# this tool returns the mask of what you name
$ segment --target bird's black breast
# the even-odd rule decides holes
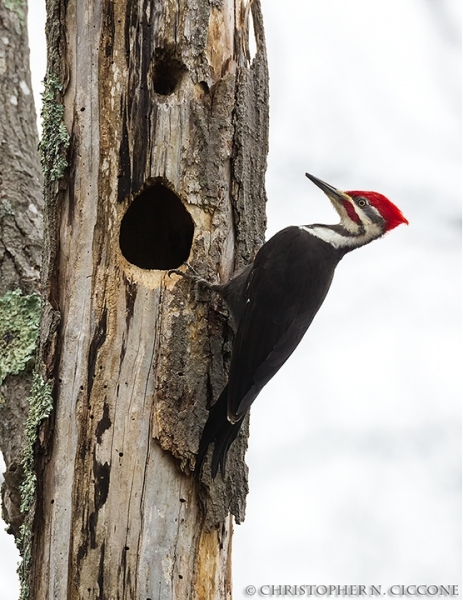
[[[244,290],[244,305],[233,350],[229,381],[229,394],[228,398],[229,414],[236,417],[248,408],[259,392],[290,356],[299,343],[321,305],[329,289],[336,266],[343,254],[327,243],[298,227],[288,227],[275,235],[260,249],[247,278]]]

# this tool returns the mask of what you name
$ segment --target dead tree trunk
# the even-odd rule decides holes
[[[26,16],[27,3],[0,2],[0,447],[6,466],[2,488],[2,516],[9,526],[8,531],[18,537],[23,518],[20,509],[20,487],[22,480],[22,461],[24,449],[25,427],[28,405],[27,400],[32,384],[32,373],[40,315],[39,282],[40,277],[43,201],[40,163],[37,148],[38,141],[35,109],[31,86]]]
[[[42,399],[45,381],[51,386],[54,408],[49,420],[42,425],[34,449],[37,484],[34,519],[30,518],[31,566],[28,579],[32,598],[143,598],[229,598],[231,593],[231,515],[243,520],[247,487],[244,459],[246,431],[235,444],[225,480],[211,481],[207,472],[199,484],[191,474],[208,406],[217,398],[226,379],[232,332],[225,309],[215,297],[198,296],[189,283],[167,273],[188,259],[197,270],[214,280],[223,280],[252,259],[263,239],[265,220],[264,174],[266,165],[268,114],[267,65],[259,0],[184,1],[116,0],[49,0],[47,31],[49,49],[43,147],[46,182],[46,217],[44,279],[45,305],[40,342]],[[251,62],[248,46],[249,20],[253,20],[258,52]]]

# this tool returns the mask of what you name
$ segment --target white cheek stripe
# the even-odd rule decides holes
[[[337,248],[355,248],[364,245],[381,236],[382,232],[378,225],[369,224],[369,225],[365,227],[365,232],[361,235],[345,236],[336,231],[329,228],[321,227],[309,227],[302,226],[299,228],[304,230],[308,233],[317,237]]]

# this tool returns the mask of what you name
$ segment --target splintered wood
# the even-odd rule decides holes
[[[244,463],[247,427],[232,450],[226,479],[212,482],[206,471],[200,483],[192,476],[199,439],[209,408],[225,385],[233,333],[225,307],[215,298],[198,293],[189,282],[160,269],[146,269],[129,262],[119,247],[121,221],[133,201],[147,190],[167,189],[179,199],[195,224],[188,261],[211,281],[223,280],[252,259],[263,240],[265,225],[265,173],[268,142],[268,75],[259,0],[254,0],[250,9],[241,0],[217,2],[55,0],[49,3],[49,66],[63,81],[64,120],[71,137],[68,170],[48,209],[46,303],[61,314],[58,332],[42,332],[42,356],[54,378],[56,405],[44,454],[38,458],[39,500],[34,529],[32,586],[34,598],[165,599],[231,598],[231,517],[243,521],[247,488],[247,470]],[[253,13],[258,52],[250,63],[247,48],[249,9]],[[160,209],[167,233],[175,231],[174,211]]]

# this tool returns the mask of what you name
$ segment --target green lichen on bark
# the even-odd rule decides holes
[[[32,506],[35,494],[35,490],[36,476],[34,470],[34,456],[33,447],[37,437],[37,428],[44,419],[48,417],[53,407],[53,403],[50,386],[44,381],[41,375],[34,373],[31,395],[28,400],[29,404],[29,410],[26,425],[26,445],[22,462],[25,474],[23,483],[21,487],[21,511],[26,514]]]
[[[16,12],[18,16],[21,20],[24,19],[25,15],[25,4],[24,0],[3,0],[4,5],[8,10]]]
[[[17,374],[24,370],[33,359],[35,354],[40,319],[41,305],[41,297],[35,294],[29,295],[23,295],[19,289],[10,291],[0,298],[0,385],[8,375]]]
[[[45,88],[42,95],[43,101],[43,105],[41,114],[42,118],[42,137],[39,147],[41,158],[41,162],[45,179],[53,182],[62,178],[68,165],[66,158],[67,149],[70,143],[70,137],[63,120],[64,112],[64,106],[57,100],[57,96],[62,92],[63,87],[57,76],[52,73],[47,75],[44,82]]]
[[[10,202],[7,198],[5,198],[0,205],[0,220],[8,216],[13,216],[14,212],[12,206]]]
[[[26,515],[24,523],[20,530],[20,537],[18,545],[22,556],[22,561],[18,568],[21,587],[20,600],[28,600],[30,596],[29,581],[31,554],[31,527],[34,516],[34,511],[36,488],[36,482],[34,445],[37,439],[38,428],[44,419],[48,417],[54,407],[50,385],[45,382],[41,375],[35,373],[29,401],[29,409],[25,432],[26,442],[22,464],[24,471],[24,478],[21,487],[21,511]]]
[[[8,375],[16,375],[31,367],[35,356],[41,312],[41,298],[37,294],[23,295],[20,289],[6,293],[0,300],[0,385]],[[30,526],[33,516],[32,508],[34,503],[36,479],[34,468],[34,456],[33,449],[37,434],[37,428],[41,421],[48,416],[52,406],[51,395],[49,388],[38,375],[34,374],[31,395],[28,400],[29,406],[25,435],[26,444],[22,463],[24,468],[24,478],[21,487],[21,511],[27,514],[26,519],[20,530],[18,545],[24,560],[18,568],[21,582],[21,600],[26,600],[29,596],[27,578],[30,562],[30,549],[31,531]]]

